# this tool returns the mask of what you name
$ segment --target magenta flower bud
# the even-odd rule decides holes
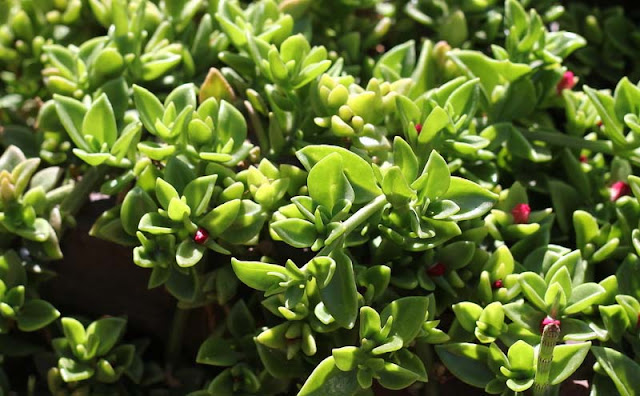
[[[613,184],[610,188],[610,200],[613,202],[617,201],[620,197],[631,194],[631,190],[630,185],[622,181],[618,181]]]
[[[446,271],[446,269],[445,265],[439,262],[434,265],[430,267],[426,270],[427,274],[432,277],[438,277],[444,275]]]
[[[564,89],[571,89],[576,85],[577,81],[577,80],[573,72],[569,71],[566,71],[561,79],[558,83],[556,88],[559,95],[561,94]]]
[[[549,325],[554,325],[560,327],[561,321],[548,316],[541,321],[540,326],[540,332],[543,333],[544,328]]]
[[[512,210],[511,213],[513,216],[515,224],[526,224],[529,222],[529,218],[531,211],[530,207],[527,203],[517,204]]]
[[[198,244],[204,244],[207,240],[209,236],[208,232],[203,228],[201,226],[196,232],[193,237],[193,241]]]

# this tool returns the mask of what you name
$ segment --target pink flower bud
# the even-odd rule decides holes
[[[530,207],[527,203],[517,204],[512,210],[511,213],[513,216],[515,224],[526,224],[529,222],[529,218],[531,211]]]
[[[543,333],[544,328],[549,325],[554,325],[560,327],[561,321],[548,316],[541,321],[540,326],[540,332]]]
[[[573,72],[569,71],[566,71],[561,79],[558,83],[556,88],[559,95],[561,94],[564,89],[571,89],[576,85],[577,81],[577,80]]]
[[[426,270],[427,274],[432,277],[438,277],[444,275],[446,271],[446,269],[445,265],[439,262],[434,265],[430,267]]]
[[[631,194],[631,190],[630,185],[622,181],[618,181],[613,184],[610,188],[610,200],[613,202],[617,201],[620,197]]]
[[[193,237],[193,241],[198,244],[204,244],[207,240],[209,236],[208,232],[203,228],[201,226],[196,232]]]

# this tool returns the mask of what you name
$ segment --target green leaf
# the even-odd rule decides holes
[[[621,396],[635,396],[640,388],[640,365],[628,357],[614,349],[594,346],[591,349],[597,360],[600,365],[615,384],[616,388]]]
[[[229,341],[215,335],[209,337],[200,347],[197,354],[196,363],[205,364],[216,366],[228,367],[232,366],[242,359],[243,355],[238,352],[236,352]]]
[[[348,346],[340,348],[334,348],[332,351],[332,356],[337,367],[342,371],[350,371],[356,369],[362,358],[363,354],[358,347],[352,346]]]
[[[95,138],[100,144],[107,143],[108,147],[112,147],[116,140],[118,135],[115,117],[112,107],[106,95],[107,94],[102,94],[92,105],[84,117],[82,125],[82,130],[83,136],[89,135]]]
[[[385,388],[393,390],[398,390],[403,389],[414,383],[419,377],[417,374],[398,365],[390,362],[385,362],[382,370],[379,370],[375,373],[378,377],[378,382]]]
[[[197,178],[189,183],[185,188],[183,195],[186,197],[188,206],[192,209],[194,216],[200,216],[208,208],[218,176],[219,175],[214,174]]]
[[[241,147],[247,135],[247,125],[242,113],[226,101],[222,100],[219,108],[217,124],[217,129],[218,139],[223,142],[226,142],[233,138],[233,152]]]
[[[574,373],[582,364],[591,347],[591,342],[587,342],[583,343],[557,345],[553,350],[553,358],[550,369],[549,380],[552,385],[556,385],[561,383]]]
[[[568,301],[568,305],[564,310],[564,314],[572,314],[580,312],[592,305],[598,304],[601,296],[605,295],[606,291],[601,285],[594,283],[584,283],[573,288],[571,296]]]
[[[81,102],[66,96],[58,95],[54,95],[54,99],[56,111],[61,122],[75,146],[87,152],[91,152],[91,149],[85,140],[82,130],[83,122],[87,109]]]
[[[489,211],[497,200],[498,196],[492,192],[468,180],[457,177],[451,177],[451,183],[449,188],[442,198],[450,200],[457,204],[460,208],[459,212],[449,218],[456,221],[467,220],[479,217],[483,215]]]
[[[418,194],[421,198],[426,197],[433,201],[437,200],[441,197],[446,194],[450,186],[451,180],[450,172],[447,164],[443,157],[437,152],[433,150],[430,155],[422,175],[412,186],[414,188],[418,190]]]
[[[199,225],[205,228],[209,232],[210,236],[214,237],[222,235],[233,223],[237,219],[242,207],[242,201],[239,199],[235,199],[219,205],[200,220],[198,222]]]
[[[275,284],[283,280],[283,276],[287,277],[287,272],[285,267],[277,265],[258,262],[242,261],[232,258],[232,265],[235,273],[241,281],[250,287],[261,291],[265,291],[272,287]]]
[[[148,213],[154,212],[158,209],[157,205],[149,195],[140,187],[136,186],[127,193],[120,209],[120,217],[123,229],[130,235],[136,235],[140,221],[145,214]]]
[[[206,249],[204,245],[197,244],[191,239],[184,239],[178,246],[176,252],[176,261],[179,266],[184,268],[191,267],[195,265],[201,260]]]
[[[491,370],[487,364],[487,361],[489,348],[481,345],[469,343],[455,343],[435,346],[436,351],[443,364],[460,380],[468,384],[478,388],[484,388],[495,378],[495,374]]]
[[[84,344],[87,338],[84,326],[78,321],[72,318],[66,317],[61,319],[62,326],[65,337],[72,343],[72,345]]]
[[[293,247],[300,248],[311,247],[314,243],[317,237],[317,232],[314,224],[305,220],[294,218],[289,218],[271,223],[270,227],[282,240]]]
[[[529,372],[534,373],[534,358],[535,352],[533,347],[522,340],[519,340],[509,348],[507,356],[508,356],[511,371],[522,372],[527,373]]]
[[[77,382],[89,379],[94,375],[95,370],[87,364],[85,363],[75,361],[72,359],[63,357],[58,360],[58,367],[60,370],[60,374],[62,378],[65,382]]]
[[[156,184],[155,191],[157,200],[165,210],[168,210],[171,200],[175,199],[179,199],[179,195],[175,188],[172,185],[161,178],[156,178]]]
[[[615,104],[614,99],[610,96],[600,91],[597,91],[587,86],[584,86],[584,90],[591,100],[599,115],[604,125],[606,134],[614,143],[622,146],[626,146],[626,141],[623,134],[623,125],[616,115]]]
[[[315,202],[326,207],[331,212],[338,201],[343,200],[354,201],[354,191],[343,171],[343,158],[338,154],[334,152],[313,166],[309,173],[307,182],[310,196]]]
[[[337,323],[346,328],[351,329],[355,324],[358,314],[358,297],[352,263],[351,259],[340,249],[336,249],[329,256],[336,262],[336,270],[330,282],[324,288],[320,289],[320,295],[326,309],[335,319]]]
[[[401,170],[398,166],[393,166],[388,170],[383,179],[382,186],[383,191],[387,199],[392,205],[401,207],[409,202],[414,195],[414,191],[410,187]]]
[[[139,113],[142,122],[146,129],[153,135],[157,135],[155,124],[157,120],[162,119],[164,111],[164,107],[158,98],[149,91],[144,88],[134,84],[133,89],[134,104]]]
[[[420,330],[426,319],[427,310],[429,305],[429,299],[426,297],[412,296],[398,299],[392,302],[384,308],[380,315],[381,323],[386,323],[389,317],[393,316],[393,321],[391,329],[390,336],[397,335],[403,340],[403,344],[406,346],[413,340]]]
[[[97,350],[95,356],[100,357],[105,355],[110,352],[123,335],[126,327],[126,319],[115,317],[110,317],[108,318],[100,319],[92,323],[88,326],[86,331],[87,337],[96,336],[99,342],[99,345]]]
[[[176,299],[190,303],[194,302],[198,292],[199,283],[200,281],[193,267],[187,269],[187,272],[178,271],[174,268],[171,268],[169,276],[165,284],[168,292],[176,298]]]
[[[438,106],[436,106],[429,114],[423,125],[423,129],[418,136],[418,142],[423,145],[427,144],[433,140],[436,137],[437,133],[451,124],[450,118],[448,114],[445,110]]]
[[[546,310],[546,305],[544,299],[547,287],[547,284],[541,276],[532,272],[526,272],[521,274],[520,274],[518,279],[523,293],[527,300],[541,310]]]
[[[397,351],[394,355],[393,360],[397,365],[414,373],[418,376],[417,381],[427,382],[428,380],[427,373],[423,361],[416,355],[405,348]]]
[[[164,174],[162,178],[174,188],[179,194],[183,194],[183,191],[190,182],[195,179],[195,174],[192,165],[189,164],[176,156],[169,157],[169,159],[164,169]]]
[[[498,60],[492,59],[478,51],[464,50],[452,50],[449,54],[456,64],[464,70],[472,77],[478,77],[486,98],[491,99],[495,87],[515,80],[527,74],[531,71],[531,66],[524,64],[516,63],[506,60]]]
[[[296,396],[349,396],[354,395],[360,389],[356,377],[356,371],[349,371],[345,372],[338,369],[332,356],[325,359],[315,368]]]
[[[379,195],[381,191],[377,184],[371,165],[364,159],[349,150],[337,146],[321,145],[310,145],[296,152],[296,155],[307,171],[311,170],[317,163],[333,153],[339,154],[342,158],[344,173],[348,179],[354,191],[355,196],[353,202],[357,204],[367,203]]]
[[[192,83],[186,83],[174,88],[165,99],[164,104],[165,110],[172,102],[175,107],[176,113],[178,114],[182,113],[184,109],[189,107],[195,109],[197,105],[196,92],[196,86]]]
[[[585,245],[593,240],[598,234],[599,228],[596,220],[590,213],[580,210],[578,210],[573,213],[573,223],[576,235],[576,244],[579,249],[584,249]]]
[[[453,305],[452,308],[457,320],[464,329],[469,332],[473,332],[476,327],[476,322],[480,317],[483,311],[482,307],[472,302],[464,301]]]
[[[540,333],[539,325],[546,315],[546,314],[532,307],[524,302],[524,300],[520,300],[515,302],[503,305],[505,313],[512,321],[521,326],[534,333]]]
[[[411,146],[400,137],[396,136],[393,144],[394,164],[398,166],[401,169],[405,179],[410,183],[414,181],[418,172],[418,160],[411,147]]]
[[[51,304],[43,300],[37,299],[33,299],[27,301],[20,309],[17,319],[18,328],[22,331],[27,332],[38,330],[48,325],[54,321],[60,316],[60,312],[54,308]]]

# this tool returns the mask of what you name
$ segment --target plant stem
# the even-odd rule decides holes
[[[370,217],[382,209],[387,203],[386,196],[382,193],[373,200],[363,207],[342,223],[342,227],[338,229],[333,233],[328,236],[325,242],[327,246],[330,245],[340,237],[344,235],[345,236],[354,230],[363,223]]]
[[[593,141],[580,138],[564,134],[560,132],[554,131],[539,130],[533,131],[522,129],[520,129],[524,136],[531,140],[539,140],[554,145],[576,149],[584,149],[595,152],[599,152],[605,154],[614,155],[614,150],[612,144],[606,141]]]
[[[345,230],[344,234],[348,234],[374,214],[383,208],[387,202],[385,194],[381,194],[372,201],[363,207],[359,210],[352,216],[343,223]]]
[[[544,396],[548,395],[551,388],[549,381],[550,370],[553,357],[553,351],[554,349],[560,334],[560,327],[554,323],[544,326],[541,343],[539,351],[535,377],[534,382],[534,396]]]
[[[96,167],[92,167],[85,173],[80,181],[76,184],[70,194],[61,202],[60,207],[61,213],[75,216],[88,199],[90,195],[103,180],[108,168],[104,164]]]
[[[176,306],[172,323],[171,331],[169,337],[166,348],[166,354],[165,359],[168,367],[169,366],[173,367],[179,358],[181,352],[184,329],[190,312],[190,310],[181,308]]]
[[[255,110],[249,101],[244,101],[244,104],[247,110],[251,124],[258,140],[258,143],[264,155],[268,154],[270,149],[269,144],[270,143],[267,135],[265,132],[261,122]]]
[[[428,377],[428,381],[423,388],[422,393],[425,396],[439,396],[439,387],[436,380],[435,375],[436,374],[435,370],[434,361],[435,363],[434,354],[434,350],[433,345],[429,344],[425,342],[416,342],[416,353],[421,359],[424,362]]]

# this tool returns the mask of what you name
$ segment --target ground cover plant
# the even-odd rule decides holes
[[[460,391],[500,395],[640,395],[640,65],[640,7],[612,2],[531,0],[254,0],[0,0],[0,291],[0,395],[297,395],[301,396],[434,395]]]

